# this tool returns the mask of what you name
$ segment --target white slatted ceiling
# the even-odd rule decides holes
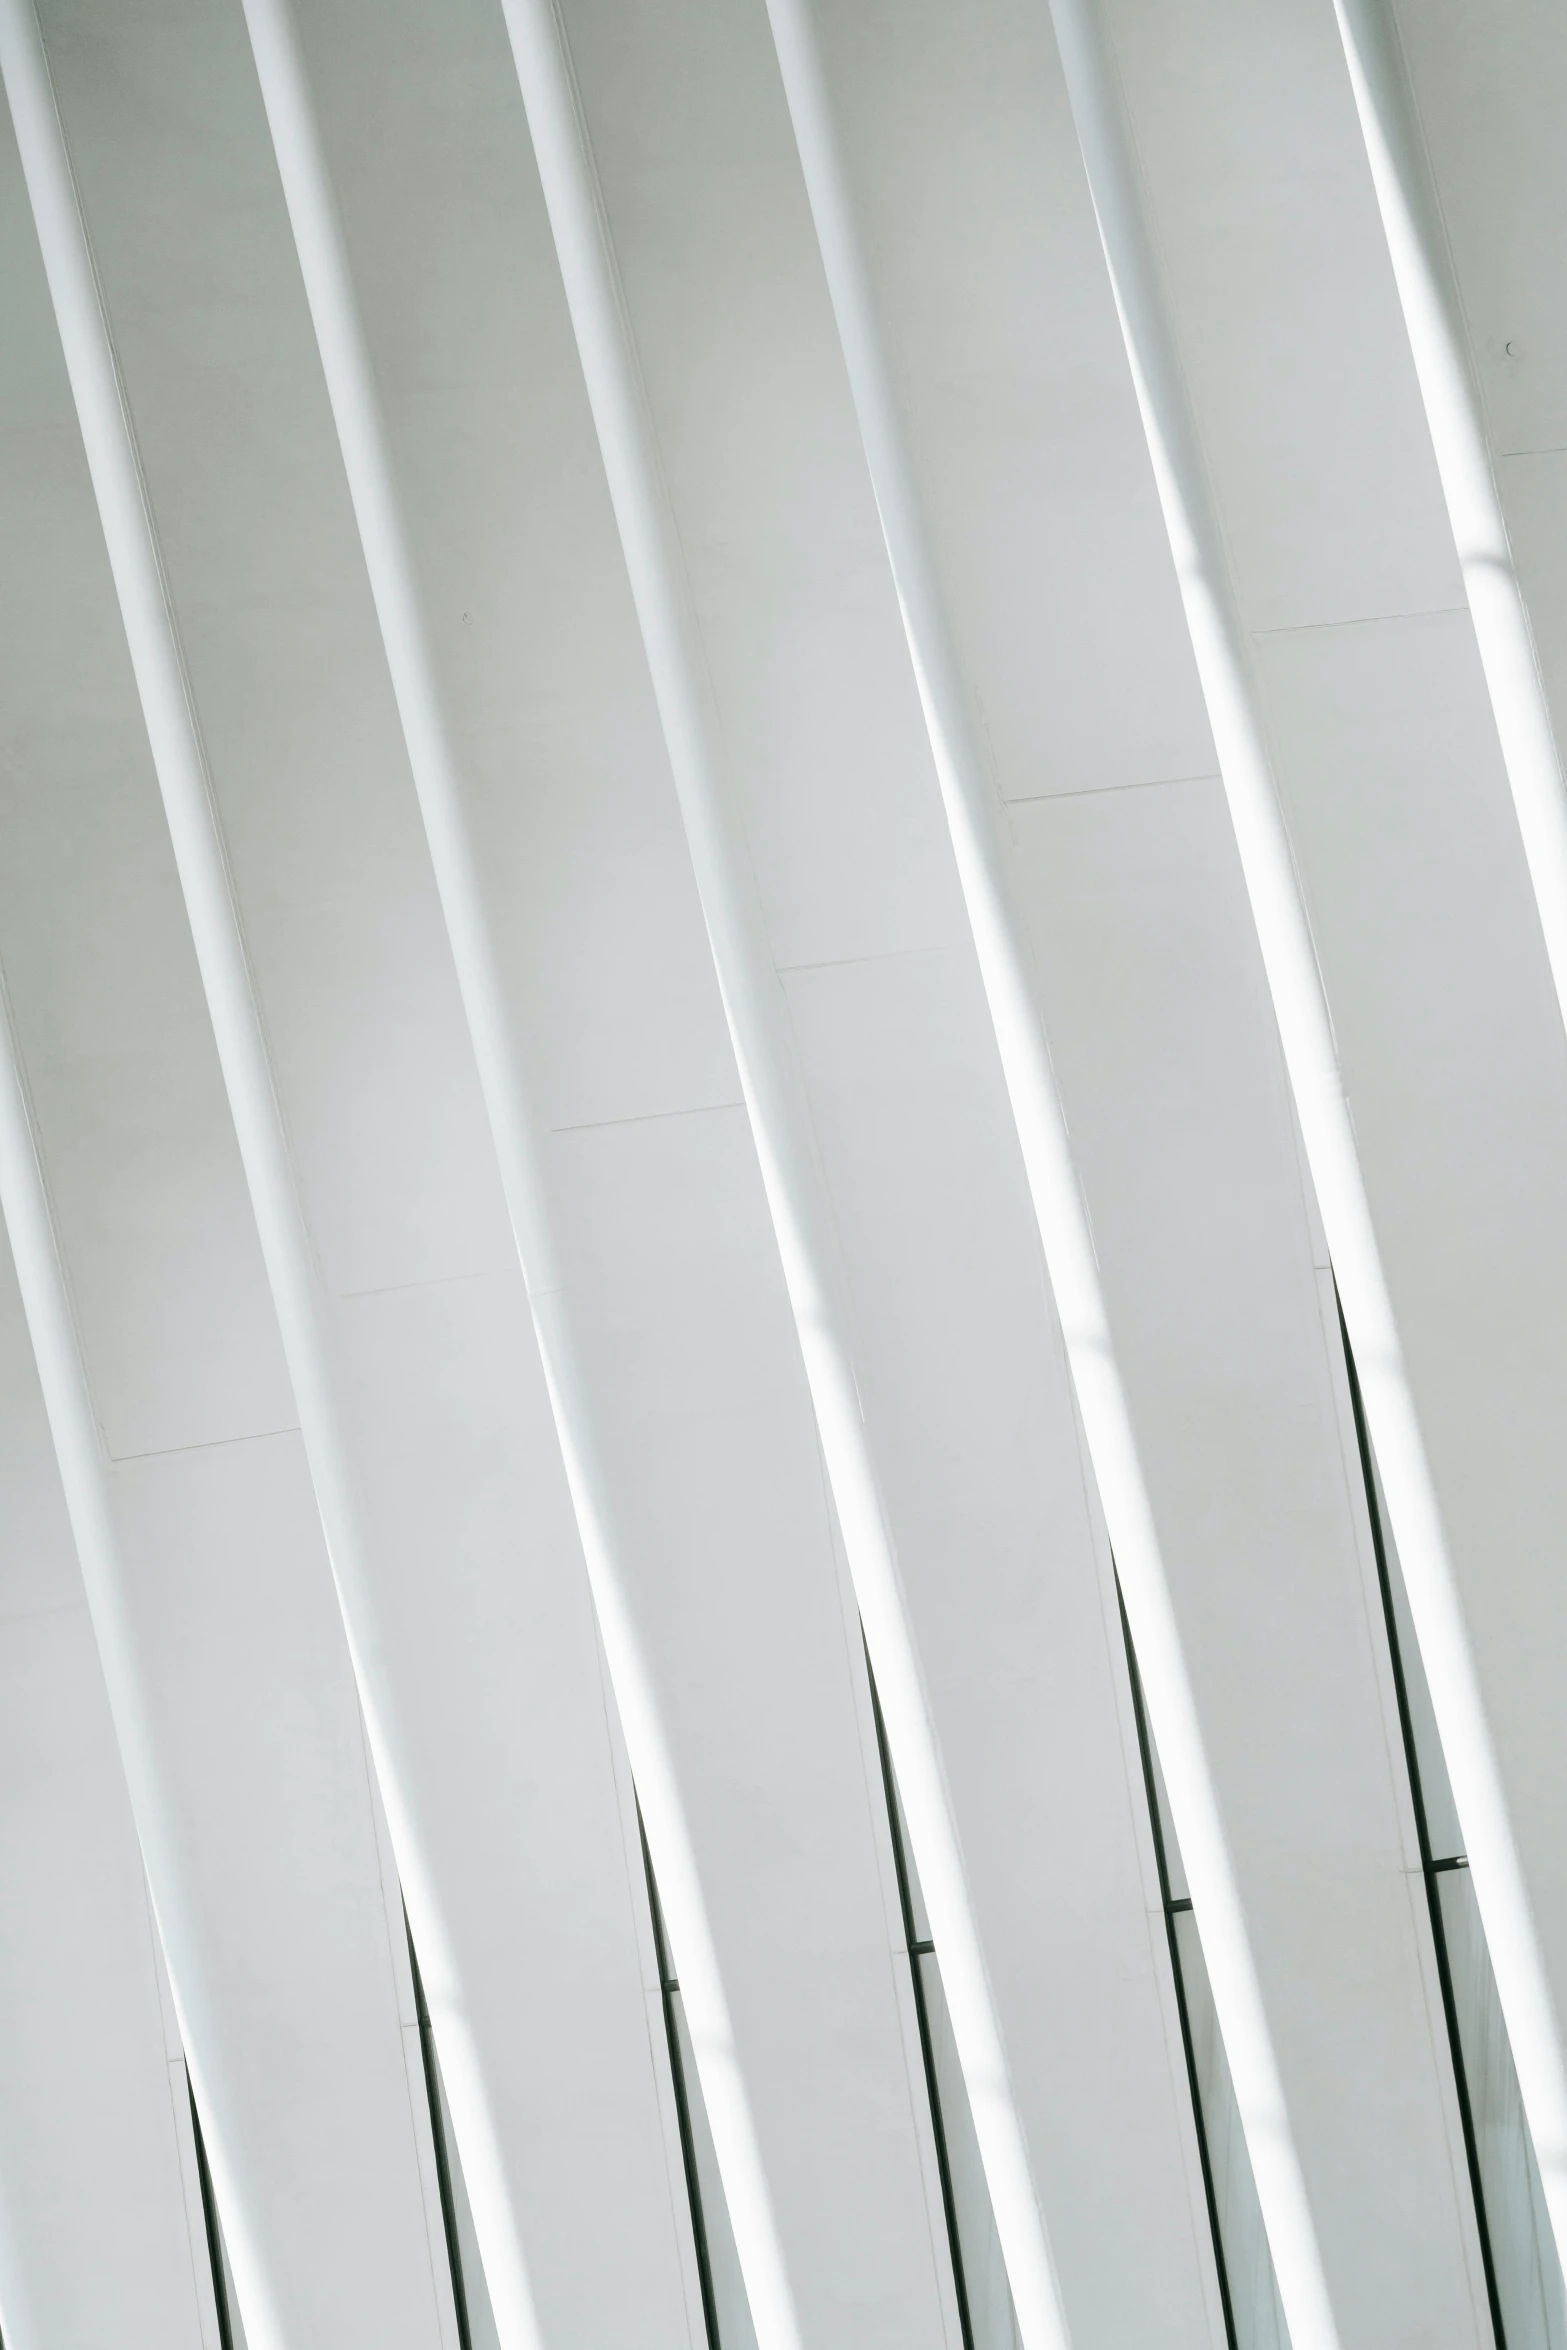
[[[1482,2343],[1490,2337],[1452,2055],[1447,2043],[1331,1287],[1064,82],[1041,10],[920,5],[512,9],[521,93],[499,0],[268,0],[249,9],[264,46],[295,25],[347,276],[305,273],[314,249],[274,72],[262,104],[240,7],[44,0],[42,28],[210,769],[297,1197],[328,1385],[300,1389],[320,1466],[335,1419],[340,1577],[463,2170],[504,2350],[588,2340],[693,2344],[703,2337],[631,1797],[606,1709],[619,1709],[658,1871],[708,2125],[760,2346],[958,2340],[956,2311],[855,1604],[864,1610],[1022,2340],[1197,2345],[1225,2338],[1200,2162],[1098,1497],[1134,1472],[1148,1494],[1155,1584],[1128,1587],[1293,2347]],[[1427,1657],[1549,2204],[1565,1965],[1557,1789],[1567,1053],[1497,732],[1330,0],[1058,11],[1069,42],[1105,43],[1222,593],[1256,695],[1353,1117],[1364,1185],[1495,1755],[1498,1810],[1481,1818],[1451,1686]],[[252,2350],[317,2339],[430,2345],[453,2337],[416,2038],[375,1831],[351,1673],[16,168],[4,184],[0,949],[102,1460],[129,1638],[110,1663],[153,1723],[151,1778],[131,1772]],[[16,1713],[3,1795],[17,1922],[0,1929],[0,2321],[14,2350],[126,2312],[118,2339],[209,2339],[201,2224],[95,1687],[73,1595],[50,1646],[25,1602],[7,1642],[32,1704]],[[1399,16],[1424,167],[1547,694],[1560,666],[1551,219],[1564,64],[1541,0],[1492,40],[1471,0]],[[1123,1398],[1124,1452],[1099,1431],[998,990],[997,939],[1044,1028]],[[625,306],[577,349],[552,236],[573,139]],[[955,858],[937,784],[957,724],[995,846],[1004,939]],[[433,870],[412,676],[440,710],[454,784]],[[355,311],[388,459],[378,488],[331,337]],[[4,1485],[24,1582],[31,1524],[59,1512],[46,1462],[12,1447]],[[538,60],[564,40],[576,78],[551,147]],[[643,406],[633,449],[604,367],[630,365]],[[794,33],[818,39],[826,115],[811,116]],[[402,620],[375,535],[405,531]],[[473,854],[477,893],[453,897],[443,841]]]

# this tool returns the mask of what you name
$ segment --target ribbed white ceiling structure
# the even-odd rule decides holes
[[[0,2332],[5,2350],[1567,2350],[1567,12],[1531,0],[0,0],[0,1596]]]

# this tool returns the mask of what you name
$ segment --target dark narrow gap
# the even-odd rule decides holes
[[[1433,1858],[1371,1450],[1357,1369],[1336,1287],[1335,1298],[1348,1380],[1359,1460],[1371,1531],[1402,1740],[1473,2203],[1496,2350],[1507,2348],[1471,2102],[1437,1879],[1442,1872],[1468,1866],[1463,1855]]]
[[[1229,2350],[1238,2350],[1238,2339],[1190,2019],[1184,1972],[1175,1919],[1193,1908],[1189,1897],[1172,1897],[1168,1861],[1143,1690],[1118,1577],[1116,1591],[1130,1680],[1130,1687],[1169,1953],[1227,2346]]]
[[[938,2170],[963,2350],[975,2350],[966,2276],[923,1975],[923,1958],[933,1952],[933,1943],[916,1938],[915,1919],[894,1776],[879,1697],[867,1649],[866,1662],[878,1752],[891,1837],[902,1924],[905,1937]]]
[[[460,2350],[473,2350],[442,2097],[433,2034],[416,1952],[405,1909],[404,1917],[443,2224]]]
[[[689,2094],[674,2002],[679,1986],[671,1967],[663,1918],[644,1824],[638,1805],[638,1823],[651,1918],[663,2014],[708,2350],[721,2350],[721,2339],[691,2114]]]
[[[219,2216],[197,2107],[187,2070],[186,2077],[208,2254],[213,2286],[220,2350],[234,2350],[232,2317],[229,2305],[226,2269]]]

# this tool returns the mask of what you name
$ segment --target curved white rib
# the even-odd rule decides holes
[[[823,78],[810,0],[768,0],[774,37],[974,938],[1091,1458],[1097,1475],[1295,2350],[1334,2350],[1337,2335],[1240,1900],[1234,1878],[1113,1345],[1089,1228],[1039,1015],[1021,915],[1013,902],[1006,843],[945,610],[926,543]]]
[[[682,1996],[760,2350],[800,2350],[799,2329],[672,1758],[627,1596],[621,1563],[627,1546],[612,1521],[609,1489],[595,1459],[592,1408],[579,1371],[525,1093],[341,231],[288,0],[244,0],[245,15],[526,1287],[615,1696],[659,1881],[660,1899],[679,1955]],[[538,2341],[508,2197],[481,2159],[491,2141],[487,2108],[476,2094],[466,2114],[458,2108],[465,2088],[478,2091],[468,2048],[448,2027],[454,2061],[447,2077],[466,2162],[470,2147],[481,2157],[466,2175],[494,2311],[507,2350]],[[425,1891],[415,1860],[410,1874],[410,1903]]]
[[[1563,1017],[1567,1020],[1567,785],[1493,470],[1478,390],[1468,361],[1461,309],[1393,21],[1385,0],[1335,0],[1335,10],[1494,716]]]
[[[1175,344],[1164,312],[1119,92],[1095,0],[1052,0],[1053,18],[1294,1097],[1319,1201],[1469,1861],[1558,2248],[1567,2256],[1567,2063],[1462,1613],[1444,1525],[1412,1395],[1355,1145],[1331,1021]],[[1290,2299],[1278,2242],[1273,2243],[1295,2350],[1316,2338],[1302,2332]]]
[[[398,1749],[374,1632],[375,1620],[340,1434],[311,1249],[295,1185],[217,812],[131,425],[32,0],[0,0],[3,69],[44,264],[230,1107],[257,1226],[368,1731],[400,1855],[416,1850],[391,1761]],[[258,2245],[239,2244],[233,2256],[247,2330],[283,2348]],[[215,2167],[234,2181],[220,2103],[212,2107]],[[225,2224],[246,2232],[242,2197],[224,2204]],[[210,2068],[200,2035],[190,2053],[199,2084]],[[522,2341],[535,2350],[531,2318]]]
[[[104,1458],[4,991],[0,981],[0,1211],[4,1215],[148,1880],[169,1970],[181,2037],[207,2129],[209,2157],[219,2180],[226,2237],[249,2336],[259,2350],[288,2350],[262,2243],[251,2224],[231,2100],[209,2005],[199,1929],[189,1896],[137,1655],[133,1621],[125,1599],[125,1573],[107,1490]],[[15,112],[17,85],[28,70],[16,7],[0,4],[0,63]]]
[[[187,1889],[141,1676],[101,1444],[8,1010],[0,987],[0,1197],[85,1586],[186,2054],[206,2126],[209,2156],[219,2184],[227,2244],[249,2336],[259,2350],[289,2350],[277,2298],[243,2178],[241,2143],[207,1992],[198,1921]],[[142,493],[38,23],[30,0],[0,0],[0,68],[83,429],[101,508],[116,515],[136,593],[157,588],[156,558],[149,546],[133,552]]]
[[[989,1985],[846,1341],[833,1250],[776,974],[767,946],[740,824],[727,786],[700,642],[562,27],[550,0],[505,0],[505,13],[644,644],[851,1571],[1004,2244],[1018,2318],[1027,2350],[1063,2350],[1068,2336]]]

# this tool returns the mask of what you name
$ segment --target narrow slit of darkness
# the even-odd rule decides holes
[[[416,1952],[405,1909],[404,1915],[421,2054],[430,2118],[439,2197],[448,2258],[460,2350],[472,2350],[471,2331],[445,2123],[433,2033]]]
[[[1235,2318],[1193,2037],[1176,1918],[1193,1907],[1189,1896],[1173,1897],[1143,1692],[1121,1588],[1117,1577],[1116,1591],[1129,1674],[1131,1695],[1184,2056],[1226,2340],[1227,2350],[1239,2350]]]
[[[933,1953],[933,1942],[916,1938],[913,1904],[889,1747],[876,1684],[867,1649],[866,1668],[893,1853],[901,1920],[909,1962],[911,1981],[963,2350],[975,2350],[974,2338],[952,2176],[923,1975],[923,1956]]]
[[[229,2305],[220,2223],[197,2106],[187,2070],[186,2077],[208,2254],[213,2286],[220,2350],[234,2350],[232,2317]]]
[[[708,2350],[721,2350],[721,2340],[688,2090],[674,2001],[680,1987],[670,1965],[665,1928],[644,1825],[638,1805],[638,1826],[646,1881],[667,2046]]]
[[[1358,1373],[1336,1287],[1335,1299],[1345,1360],[1359,1460],[1371,1533],[1422,1871],[1489,2308],[1496,2350],[1507,2349],[1472,2107],[1451,1973],[1446,1931],[1436,1879],[1441,1873],[1468,1866],[1464,1856],[1433,1858],[1380,1510]]]

